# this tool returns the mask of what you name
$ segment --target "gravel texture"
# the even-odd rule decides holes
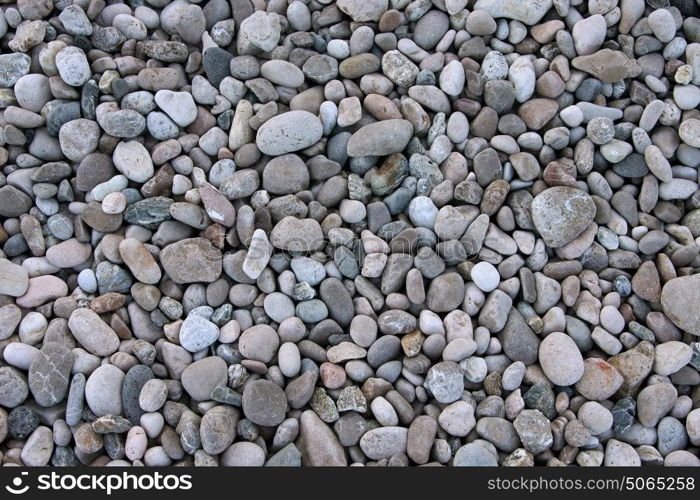
[[[581,466],[700,465],[700,9],[694,0],[145,0],[19,0],[0,4],[0,461],[4,465],[391,466]]]

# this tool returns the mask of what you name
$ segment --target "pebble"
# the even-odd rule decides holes
[[[20,457],[24,466],[37,467],[48,465],[50,459],[54,448],[53,435],[52,430],[45,426],[38,426],[28,438],[21,451]]]
[[[23,296],[27,291],[29,284],[29,276],[27,270],[23,267],[13,263],[6,259],[0,259],[0,293],[15,297]]]
[[[120,142],[115,149],[113,155],[114,166],[124,175],[130,180],[137,182],[144,182],[153,176],[154,168],[150,155],[143,145],[135,141],[130,141],[126,142]]]
[[[90,79],[92,73],[84,52],[78,47],[69,46],[57,53],[55,57],[55,64],[62,80],[68,85],[75,87],[81,86]]]
[[[458,449],[454,456],[453,465],[457,467],[494,467],[498,465],[497,457],[496,453],[490,450],[485,446],[479,443],[468,443]]]
[[[323,131],[321,121],[314,115],[304,110],[294,110],[276,116],[267,121],[258,129],[255,141],[258,148],[262,153],[273,156],[277,156],[301,150],[313,145],[321,138]],[[305,124],[301,127],[296,127],[300,123]]]
[[[273,2],[152,0],[135,5],[20,0],[0,11],[0,107],[4,112],[0,146],[0,351],[0,441],[5,465],[288,466],[579,466],[698,465],[697,397],[700,323],[691,306],[698,297],[700,99],[697,11],[691,1],[631,0],[502,0]]]
[[[474,407],[465,401],[456,401],[443,409],[438,418],[438,422],[441,428],[445,430],[449,435],[460,437],[466,436],[476,426],[476,420],[474,416]]]
[[[579,381],[584,372],[584,361],[578,348],[572,338],[565,334],[560,332],[553,332],[546,337],[539,346],[539,357],[540,363],[545,374],[550,381],[556,385],[563,386],[567,386],[572,385]]]
[[[165,272],[177,283],[184,283],[203,282],[210,283],[214,281],[220,276],[222,268],[222,261],[221,252],[206,239],[202,238],[188,238],[172,243],[164,248],[159,255],[161,264]]]
[[[553,442],[553,437],[549,421],[539,410],[533,409],[527,409],[520,412],[513,422],[513,425],[526,450],[534,455],[537,455],[550,448]]]
[[[61,402],[67,396],[70,372],[73,365],[73,354],[68,348],[61,344],[52,342],[44,344],[29,366],[28,382],[32,395],[39,405],[49,407]]]
[[[375,460],[388,459],[397,454],[406,452],[408,431],[405,427],[388,426],[370,430],[364,434],[360,440],[360,446],[364,454],[370,459]]]
[[[306,410],[301,414],[299,427],[300,431],[300,435],[303,441],[303,456],[308,461],[309,465],[318,467],[323,466],[347,466],[347,459],[343,448],[338,440],[336,435],[317,415],[313,410]]]
[[[430,369],[425,380],[425,385],[431,392],[437,401],[441,403],[450,403],[455,401],[461,397],[464,386],[463,375],[459,367],[455,362],[445,361],[433,365]]]
[[[583,232],[594,219],[596,212],[596,207],[590,196],[577,189],[561,186],[557,186],[548,189],[539,194],[532,202],[531,210],[533,223],[547,245],[553,248],[558,248],[572,241]]]
[[[410,139],[414,128],[408,120],[391,119],[389,120],[384,120],[370,124],[363,127],[352,135],[347,145],[347,154],[352,157],[373,156],[384,156],[403,151]]]
[[[115,331],[100,318],[99,315],[90,309],[82,308],[78,308],[72,312],[69,319],[67,325],[73,335],[80,344],[90,353],[99,356],[107,356],[115,352],[119,346],[119,339]]]
[[[660,375],[667,376],[674,374],[680,370],[689,363],[693,355],[691,347],[683,342],[675,341],[669,341],[657,345],[655,348],[653,370]]]
[[[276,224],[270,234],[270,243],[276,248],[291,251],[312,251],[318,249],[323,243],[323,235],[320,226],[316,220],[312,219],[298,219],[291,216],[287,216]],[[297,235],[304,235],[302,239]]]
[[[185,127],[194,122],[197,117],[197,110],[196,105],[191,95],[186,92],[174,92],[170,90],[164,89],[155,93],[155,101],[159,108],[163,110],[179,127]]]
[[[225,361],[221,358],[214,356],[210,356],[198,360],[192,363],[187,365],[181,373],[181,380],[183,387],[192,398],[199,401],[209,400],[213,389],[227,381],[227,369]]]
[[[92,372],[88,378],[85,387],[85,399],[91,411],[98,417],[106,415],[120,415],[122,411],[121,394],[122,382],[124,378],[124,372],[113,365],[102,365]]]
[[[472,280],[479,289],[487,293],[495,290],[500,282],[500,276],[496,268],[491,264],[487,262],[479,262],[471,269],[470,274]]]
[[[678,298],[683,297],[693,302],[699,293],[698,286],[700,279],[697,275],[674,278],[668,281],[663,287],[661,294],[661,305],[666,316],[678,327],[694,335],[700,335],[700,319],[688,312],[687,308],[683,307],[683,302]]]
[[[0,382],[3,382],[0,386],[0,404],[8,408],[13,408],[23,403],[29,394],[29,388],[27,382],[27,377],[21,372],[14,368],[8,366],[0,367]]]
[[[239,442],[231,445],[225,450],[221,457],[221,461],[222,465],[230,467],[259,467],[265,464],[265,452],[256,444],[248,442]]]
[[[219,329],[215,324],[201,316],[194,314],[190,314],[184,321],[180,328],[179,337],[180,345],[189,351],[195,353],[207,348],[215,342],[219,336]]]
[[[622,385],[624,380],[622,376],[616,369],[616,368],[605,361],[600,359],[588,359],[584,361],[584,369],[583,374],[576,384],[576,389],[589,400],[594,401],[602,401],[607,399],[613,395]]]
[[[280,424],[284,420],[287,406],[286,398],[283,390],[278,386],[272,382],[264,380],[258,380],[248,383],[243,393],[242,407],[244,415],[255,424],[266,426],[275,426]]]

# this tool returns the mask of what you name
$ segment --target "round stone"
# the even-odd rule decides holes
[[[274,426],[278,425],[285,419],[287,407],[287,401],[284,391],[276,384],[268,380],[256,380],[247,383],[244,390],[242,400],[242,406],[244,415],[252,422],[258,425],[265,426]]]
[[[276,353],[279,346],[279,338],[276,332],[269,325],[260,324],[251,327],[242,332],[239,341],[239,348],[242,355],[246,358],[266,363],[270,362]]]
[[[199,360],[186,366],[182,372],[181,376],[181,380],[183,387],[192,398],[198,401],[205,401],[211,399],[211,394],[215,387],[226,383],[227,379],[227,364],[222,358],[215,356],[211,356]]]
[[[584,363],[582,355],[573,339],[564,333],[558,332],[553,332],[546,337],[541,343],[539,349],[539,361],[543,371],[549,380],[556,385],[563,386],[573,385],[580,380],[584,372]]]
[[[500,282],[500,276],[496,268],[491,264],[487,262],[480,262],[475,264],[470,273],[471,279],[483,292],[490,292],[496,289]]]
[[[55,57],[55,63],[62,80],[68,85],[75,87],[80,87],[92,77],[92,72],[84,52],[79,48],[72,45],[61,50]]]
[[[562,186],[557,186],[548,189],[537,195],[532,202],[530,209],[535,227],[547,245],[553,248],[558,248],[565,245],[573,240],[578,236],[589,226],[596,214],[596,205],[588,194],[578,189]]]
[[[119,415],[122,413],[121,396],[121,390],[124,377],[124,372],[115,366],[107,364],[99,367],[88,377],[85,389],[85,399],[92,412],[99,417],[106,415]]]
[[[180,345],[191,352],[198,352],[212,345],[219,338],[219,329],[215,324],[201,316],[194,314],[190,314],[184,321],[181,326],[179,335]]]

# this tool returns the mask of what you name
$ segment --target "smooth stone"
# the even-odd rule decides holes
[[[129,179],[135,182],[144,183],[154,175],[154,167],[149,153],[143,145],[136,141],[129,141],[127,142],[120,142],[115,149],[113,155],[114,166]]]
[[[180,327],[179,337],[180,345],[189,351],[195,353],[207,348],[215,342],[219,336],[219,329],[215,324],[201,316],[194,314],[189,314]]]
[[[85,399],[91,411],[99,417],[106,415],[120,415],[122,411],[121,398],[121,393],[122,383],[125,375],[123,371],[113,365],[106,364],[99,367],[89,375],[85,388]]]
[[[74,359],[72,351],[63,345],[55,342],[49,342],[44,345],[31,363],[28,377],[29,387],[36,402],[41,406],[48,407],[58,404],[65,398],[68,392],[69,378]]]
[[[589,195],[577,189],[561,186],[557,186],[548,189],[537,195],[532,202],[531,207],[532,219],[538,231],[547,245],[553,248],[558,248],[565,245],[573,240],[586,229],[593,220],[596,214],[596,207]]]
[[[696,303],[700,298],[700,275],[695,274],[691,276],[685,276],[672,279],[667,282],[663,287],[661,294],[661,305],[666,316],[677,326],[683,330],[700,337],[700,317],[687,308],[685,304],[692,303]]]
[[[280,424],[284,420],[287,407],[287,401],[284,391],[276,384],[267,380],[256,380],[246,384],[243,394],[242,405],[244,415],[255,424],[265,426],[275,426]]]
[[[307,111],[299,110],[295,110],[277,115],[267,121],[258,129],[255,141],[260,151],[265,154],[273,156],[278,156],[308,148],[318,142],[322,135],[323,129],[321,122],[318,117]]]
[[[306,410],[301,414],[299,427],[301,438],[303,443],[302,454],[302,458],[303,462],[311,466],[320,467],[337,466],[342,467],[347,466],[347,459],[343,448],[338,440],[337,436],[330,427],[320,419],[318,415],[312,410]]]
[[[222,255],[220,250],[213,245],[207,238],[187,238],[171,244],[162,249],[160,253],[160,262],[164,270],[173,281],[181,284],[186,283],[203,282],[210,283],[216,281],[222,273]]]
[[[155,95],[155,102],[179,127],[186,127],[194,122],[197,117],[197,108],[191,94],[186,92],[174,92],[170,90],[159,90]]]
[[[384,156],[403,151],[408,143],[413,133],[413,127],[408,120],[390,119],[377,122],[366,125],[353,134],[348,142],[347,149],[347,154],[352,157],[371,156]]]
[[[547,378],[556,385],[563,386],[567,386],[575,384],[582,376],[584,372],[584,362],[581,353],[572,338],[565,334],[560,332],[553,332],[546,337],[541,343],[539,349],[539,358],[540,364]]]
[[[360,440],[360,446],[364,454],[370,459],[375,460],[388,459],[395,455],[406,452],[408,433],[408,428],[389,426],[370,430],[364,434]]]
[[[68,327],[75,338],[86,350],[93,354],[100,356],[108,356],[115,352],[119,346],[119,338],[112,328],[103,321],[98,314],[90,309],[83,308],[79,308],[73,311],[68,321]]]
[[[210,356],[191,363],[181,372],[181,381],[184,389],[194,400],[201,401],[209,400],[212,392],[217,385],[225,385],[227,380],[227,367],[226,363],[222,358],[215,356]]]

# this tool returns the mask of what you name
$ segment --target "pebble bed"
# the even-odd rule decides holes
[[[700,110],[700,9],[696,0],[140,0],[125,3],[88,0],[0,0],[0,457],[2,465],[391,466],[581,466],[700,465]]]

